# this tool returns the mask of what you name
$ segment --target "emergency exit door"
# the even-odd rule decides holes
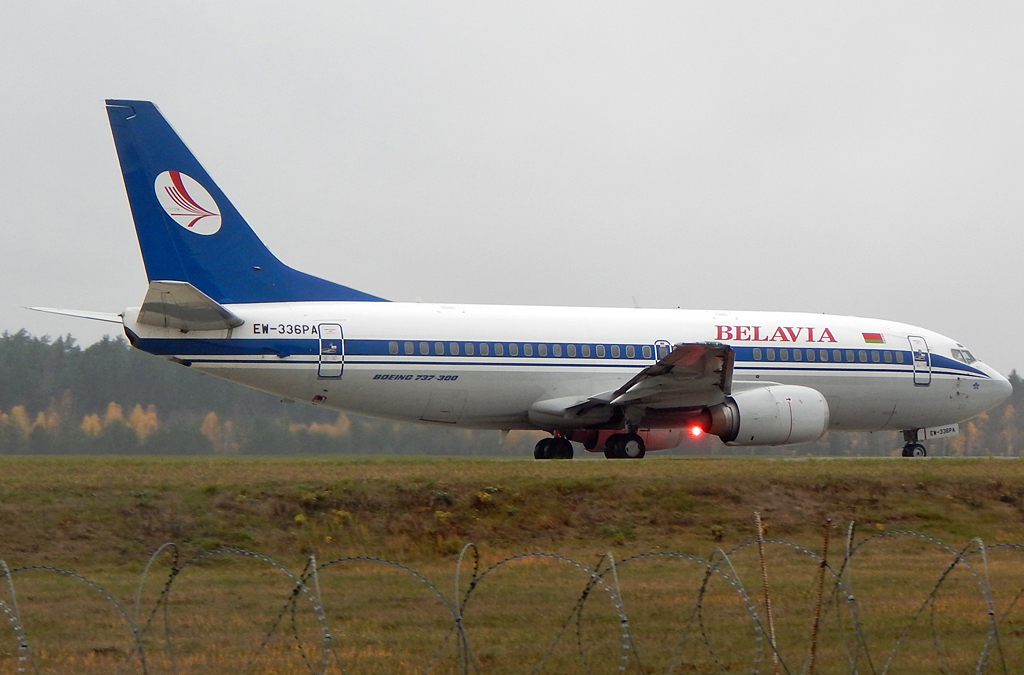
[[[344,342],[341,324],[319,324],[318,328],[320,348],[319,353],[319,366],[318,375],[322,378],[340,378],[343,372],[344,358]]]

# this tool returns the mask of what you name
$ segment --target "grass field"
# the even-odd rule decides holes
[[[780,672],[806,672],[816,607],[824,520],[831,518],[829,563],[840,572],[849,522],[855,522],[858,547],[837,596],[833,574],[826,574],[815,673],[888,672],[898,673],[975,672],[980,654],[990,654],[984,673],[1024,671],[1024,555],[1009,546],[991,549],[950,568],[957,555],[928,538],[892,534],[907,529],[963,549],[977,536],[988,546],[1024,541],[1024,464],[1010,460],[805,460],[649,458],[640,462],[431,459],[289,459],[15,458],[0,458],[0,556],[11,569],[30,659],[26,672],[86,673],[144,672],[127,621],[107,598],[78,578],[25,566],[56,566],[98,583],[133,617],[136,590],[150,554],[167,541],[176,543],[182,560],[219,547],[247,548],[280,563],[224,551],[180,567],[162,603],[173,561],[169,551],[158,556],[140,591],[139,625],[158,608],[144,638],[147,672],[230,673],[322,672],[376,673],[459,672],[463,654],[454,624],[456,558],[467,542],[477,544],[482,571],[461,613],[473,672],[605,672],[696,672],[773,672],[753,513],[762,514],[769,537],[787,541],[765,545]],[[18,635],[0,613],[0,673],[18,672]],[[322,568],[289,605],[295,581],[312,555]],[[459,598],[470,589],[474,566],[468,559],[459,570]],[[523,556],[502,563],[510,556],[541,551],[562,557]],[[9,614],[14,607],[4,584],[0,596]],[[998,645],[990,643],[991,621],[998,621]],[[594,589],[589,568],[605,569]],[[602,557],[608,552],[617,563],[613,574]],[[351,557],[393,560],[410,568]],[[717,555],[710,577],[704,562]],[[996,618],[989,619],[988,588]]]

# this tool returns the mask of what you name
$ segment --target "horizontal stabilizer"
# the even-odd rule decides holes
[[[64,309],[41,307],[28,307],[30,310],[60,315],[112,323],[122,324],[122,315],[116,314],[78,310]]]
[[[168,280],[151,281],[137,320],[141,324],[178,329],[186,332],[193,331],[224,330],[240,326],[245,322],[188,282]]]

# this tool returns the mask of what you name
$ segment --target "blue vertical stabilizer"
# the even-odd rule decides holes
[[[149,281],[186,281],[219,303],[287,302],[292,301],[383,301],[377,297],[297,271],[279,261],[261,241],[151,102],[141,101],[106,100],[107,110]]]

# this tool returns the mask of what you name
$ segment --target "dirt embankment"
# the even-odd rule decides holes
[[[410,560],[453,555],[468,541],[493,551],[521,552],[531,550],[595,554],[611,549],[634,552],[659,548],[701,553],[753,539],[752,513],[761,512],[771,535],[813,544],[826,517],[841,528],[851,521],[875,529],[914,529],[958,542],[977,535],[987,542],[1024,541],[1024,464],[1008,460],[938,461],[863,460],[853,461],[733,459],[728,460],[650,459],[639,462],[576,461],[562,462],[411,459],[393,460],[291,460],[29,459],[0,459],[0,556],[10,564],[137,563],[162,543],[177,542],[186,552],[231,545],[285,557],[365,554]]]

